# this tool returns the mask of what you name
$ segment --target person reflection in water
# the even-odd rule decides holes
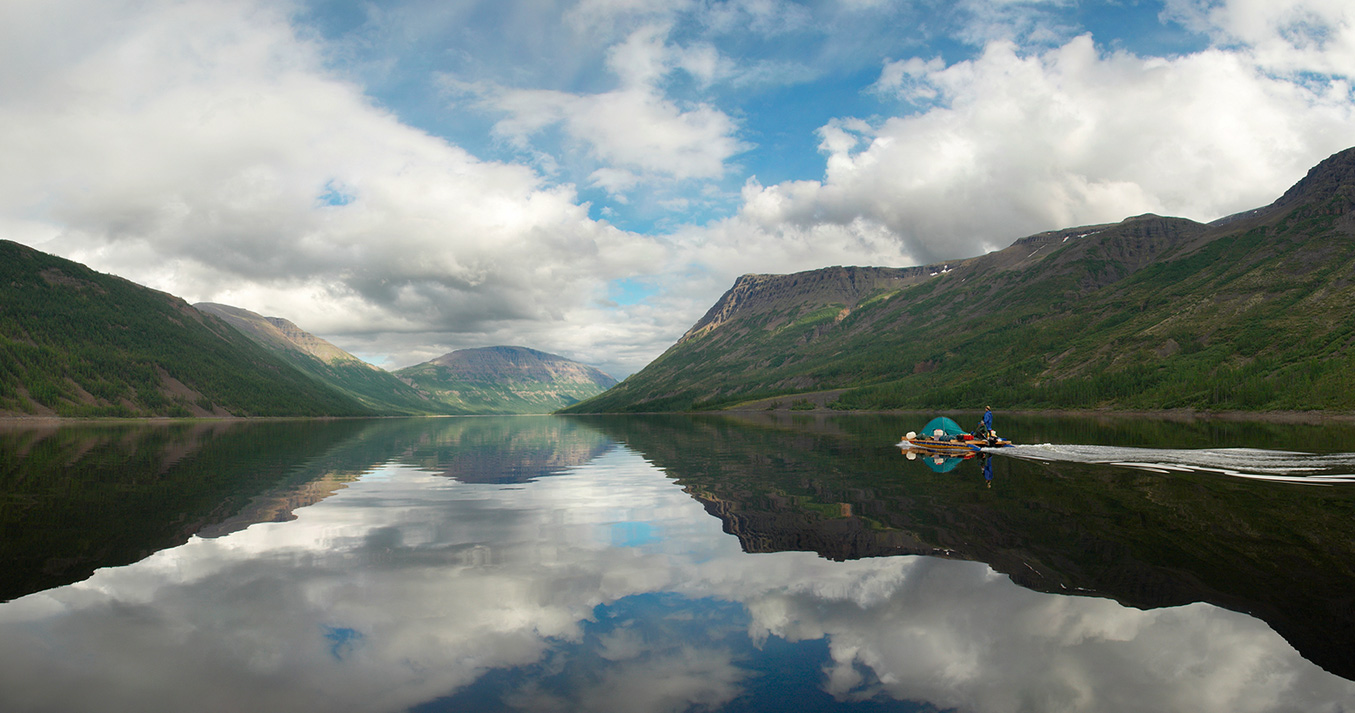
[[[991,488],[993,476],[992,463],[992,457],[986,453],[980,455],[981,460],[982,462],[984,478],[986,482],[986,487]]]

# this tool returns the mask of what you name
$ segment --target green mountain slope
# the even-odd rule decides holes
[[[224,320],[257,343],[294,367],[329,387],[347,395],[376,412],[386,414],[414,415],[446,412],[445,406],[432,401],[394,376],[301,329],[288,320],[276,317],[265,317],[248,310],[214,303],[197,303],[194,307]]]
[[[394,372],[396,376],[453,412],[472,414],[548,413],[601,393],[615,384],[615,380],[596,369],[562,357],[522,347],[501,346],[485,348],[459,350],[430,361]]]
[[[368,415],[372,411],[351,399],[321,385],[276,358],[219,319],[200,312],[178,298],[9,241],[0,241],[0,414],[79,416],[307,416]]]
[[[815,399],[841,409],[1004,407],[1355,410],[1355,148],[1327,159],[1271,206],[1205,225],[1182,219],[1145,215],[1114,224],[1067,229],[1028,237],[997,253],[920,269],[832,268],[785,276],[745,276],[680,341],[643,370],[601,396],[568,410],[572,412],[625,412],[716,409],[770,399],[809,407],[808,393],[832,391]]]

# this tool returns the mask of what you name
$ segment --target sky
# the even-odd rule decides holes
[[[0,236],[196,302],[211,300],[286,319],[385,369],[403,368],[460,348],[517,344],[571,357],[624,379],[669,348],[744,273],[792,273],[834,265],[910,266],[979,255],[1040,231],[1114,221],[1149,212],[1207,221],[1270,203],[1326,156],[1355,145],[1355,5],[1345,0],[991,0],[7,0],[0,4]]]

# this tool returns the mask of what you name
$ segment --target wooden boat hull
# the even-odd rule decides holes
[[[941,440],[929,437],[916,437],[911,439],[905,438],[904,441],[909,447],[920,450],[951,454],[962,454],[978,452],[986,448],[994,448],[1011,447],[1011,442],[1004,439],[982,440],[978,439],[970,440]]]

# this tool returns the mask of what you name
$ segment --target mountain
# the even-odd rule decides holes
[[[863,409],[983,407],[1251,410],[1355,410],[1355,154],[1352,148],[1326,159],[1271,205],[1206,224],[1153,215],[1032,235],[988,255],[918,268],[828,268],[790,275],[746,275],[680,340],[651,364],[604,394],[566,412],[629,412],[781,407]]]
[[[548,413],[598,394],[615,385],[616,381],[599,370],[559,356],[523,347],[501,346],[458,350],[424,363],[396,371],[395,375],[433,400],[456,412],[479,414]]]
[[[214,303],[197,303],[194,308],[220,318],[275,355],[321,383],[350,397],[374,411],[384,414],[414,415],[446,411],[442,405],[434,402],[391,374],[362,360],[284,319],[277,317],[264,317],[248,310]]]
[[[9,241],[0,241],[0,415],[115,416],[343,416],[372,414],[367,407],[297,371],[218,318],[200,312],[178,298]]]

